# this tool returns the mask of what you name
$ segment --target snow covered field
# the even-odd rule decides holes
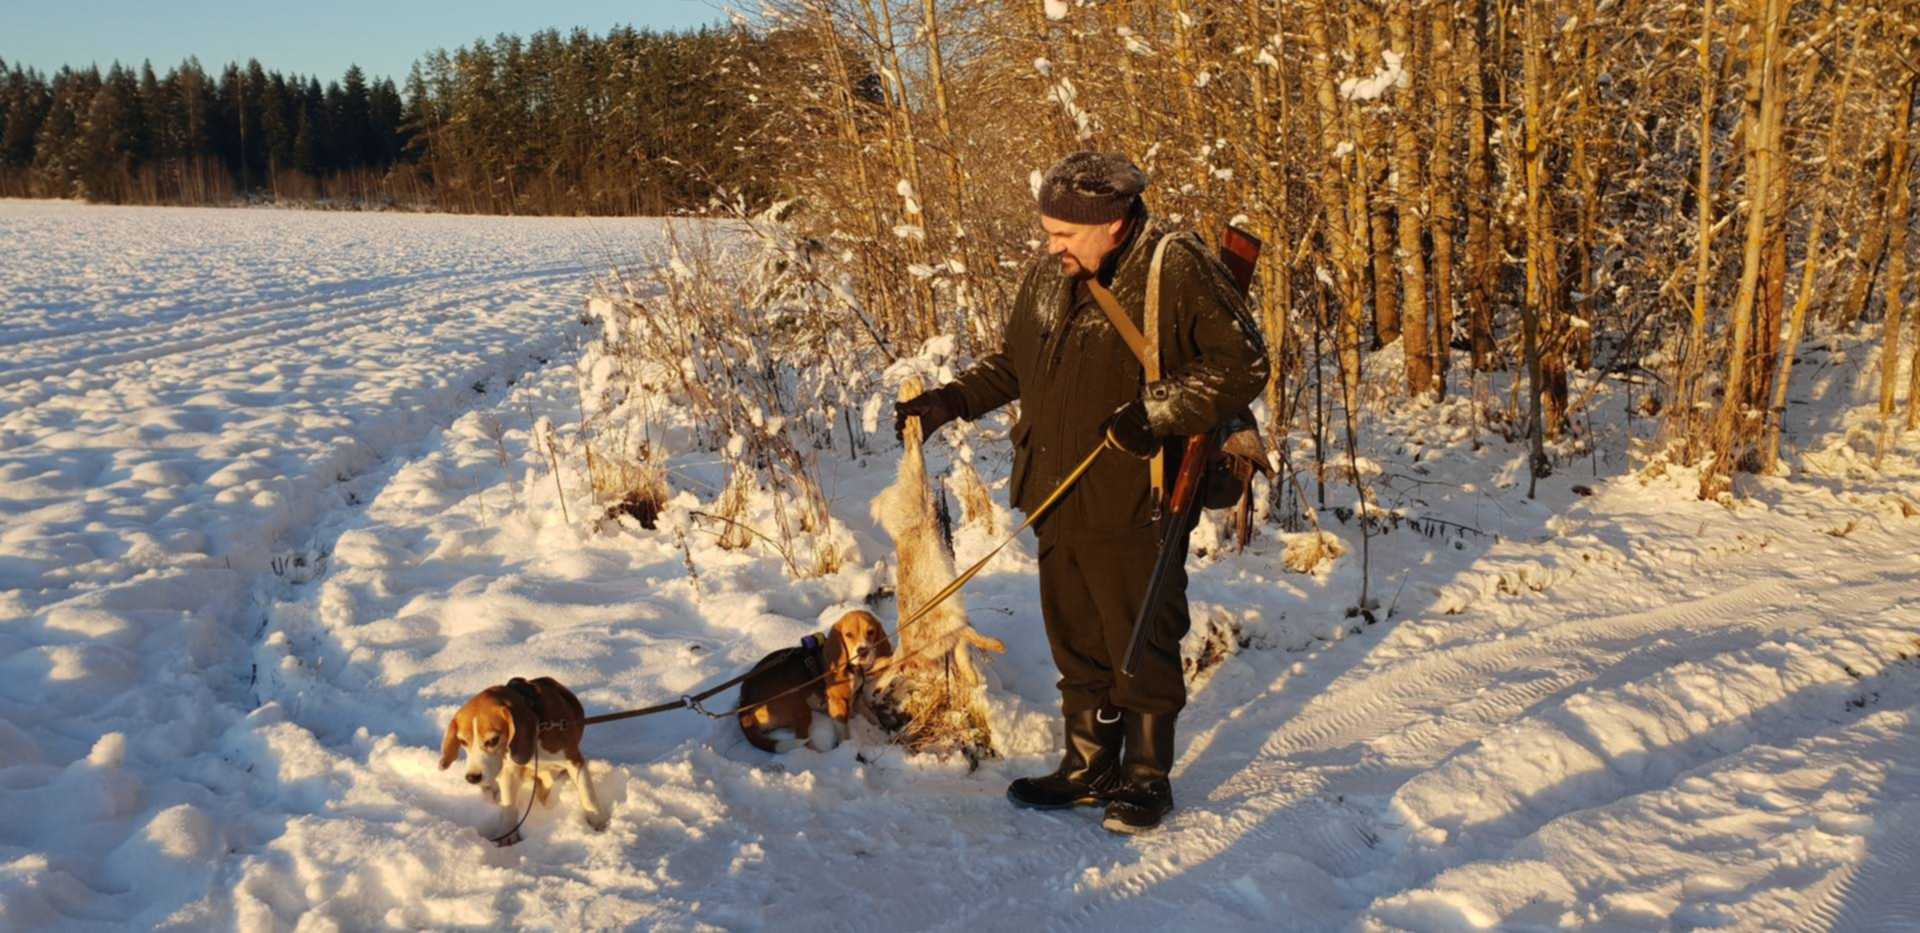
[[[1036,604],[1032,542],[1017,542],[965,594],[975,626],[1010,646],[988,669],[1002,758],[979,767],[905,756],[869,729],[832,753],[761,754],[732,725],[681,712],[589,729],[585,744],[613,825],[594,834],[565,798],[533,813],[520,846],[494,850],[477,835],[493,809],[436,760],[445,719],[473,691],[517,674],[557,676],[595,713],[659,702],[727,677],[889,584],[890,548],[866,506],[892,476],[893,454],[823,460],[834,513],[859,551],[837,575],[795,582],[768,548],[725,551],[686,512],[718,494],[726,468],[707,453],[673,458],[674,499],[657,532],[624,523],[595,532],[579,465],[561,462],[570,523],[531,425],[579,420],[574,354],[590,271],[641,249],[654,223],[102,208],[0,201],[0,880],[0,928],[431,928],[1022,929],[1920,928],[1920,447],[1911,436],[1873,472],[1866,341],[1812,340],[1796,373],[1788,478],[1742,481],[1750,498],[1733,510],[1692,500],[1690,477],[1627,474],[1622,393],[1599,390],[1601,454],[1570,456],[1529,502],[1522,450],[1476,431],[1463,401],[1386,413],[1363,426],[1381,502],[1404,520],[1373,542],[1373,593],[1393,614],[1372,626],[1347,616],[1359,584],[1358,527],[1323,515],[1354,552],[1315,577],[1285,572],[1270,533],[1244,554],[1195,556],[1193,652],[1232,648],[1198,683],[1182,726],[1172,822],[1151,837],[1110,837],[1091,812],[1039,816],[1006,806],[1006,781],[1053,765],[1056,697]],[[1004,503],[1007,424],[990,418],[972,438],[982,471]],[[963,531],[963,562],[993,542]]]

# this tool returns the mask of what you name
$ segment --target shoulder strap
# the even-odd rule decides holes
[[[1145,333],[1133,324],[1113,294],[1095,278],[1087,279],[1087,285],[1096,302],[1143,368],[1146,382],[1152,384],[1161,378],[1160,355],[1160,281],[1165,251],[1173,235],[1164,235],[1156,243],[1150,264],[1143,321]],[[1165,493],[1165,456],[1163,452],[1154,454],[1149,465],[1156,513]]]
[[[1129,349],[1144,368],[1151,370],[1157,369],[1153,347],[1139,328],[1134,325],[1111,291],[1094,279],[1089,278],[1086,283],[1096,302]],[[1155,302],[1150,298],[1150,306]]]

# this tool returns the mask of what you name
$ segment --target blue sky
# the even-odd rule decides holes
[[[50,71],[64,64],[106,66],[115,60],[134,65],[149,58],[159,72],[193,54],[211,71],[228,61],[257,58],[269,69],[335,79],[355,62],[372,76],[389,76],[400,82],[413,61],[429,49],[452,47],[501,33],[527,34],[550,26],[565,31],[579,25],[599,34],[619,22],[658,29],[681,28],[724,20],[723,0],[345,0],[307,0],[299,3],[229,0],[0,0],[0,59]]]

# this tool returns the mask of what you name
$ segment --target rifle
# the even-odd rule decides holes
[[[1167,523],[1163,531],[1158,556],[1130,636],[1128,648],[1121,665],[1121,673],[1130,677],[1147,623],[1160,603],[1167,576],[1176,561],[1185,558],[1185,548],[1179,545],[1196,520],[1200,509],[1209,465],[1216,451],[1217,442],[1212,431],[1188,436],[1166,509]],[[1242,296],[1248,294],[1262,244],[1258,238],[1229,225],[1222,234],[1220,257]]]

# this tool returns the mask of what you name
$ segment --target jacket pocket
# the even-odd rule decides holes
[[[1023,490],[1031,459],[1031,452],[1029,442],[1032,426],[1023,410],[1021,419],[1016,422],[1010,432],[1013,450],[1013,455],[1008,492],[1010,504],[1024,512],[1027,506]]]

